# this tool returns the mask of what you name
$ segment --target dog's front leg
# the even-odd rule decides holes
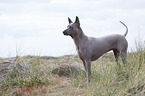
[[[87,79],[87,83],[89,83],[91,78],[91,60],[87,60],[86,62],[85,60],[86,66],[86,71]]]

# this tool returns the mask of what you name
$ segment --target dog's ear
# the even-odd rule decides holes
[[[76,16],[75,24],[76,23],[79,27],[80,25],[80,24],[78,16]]]
[[[73,23],[69,17],[68,16],[68,21],[70,23],[68,24]]]

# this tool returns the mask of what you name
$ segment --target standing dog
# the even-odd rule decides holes
[[[100,38],[89,37],[84,34],[80,26],[79,18],[76,15],[76,19],[74,23],[72,22],[70,18],[68,18],[69,24],[66,30],[64,30],[62,34],[71,36],[74,41],[75,44],[77,49],[78,54],[80,58],[83,62],[87,77],[87,81],[89,84],[91,77],[91,61],[93,61],[97,59],[105,53],[111,50],[113,50],[116,61],[118,64],[118,56],[120,55],[122,59],[122,60],[124,64],[126,60],[127,50],[128,44],[126,39],[125,36],[126,36],[128,32],[128,28],[127,27],[124,23],[120,21],[126,28],[126,33],[123,35],[121,35],[117,34],[104,37]]]

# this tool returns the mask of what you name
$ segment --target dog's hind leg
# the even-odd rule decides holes
[[[123,64],[125,64],[126,63],[127,51],[128,50],[122,50],[120,54]]]
[[[87,71],[86,66],[86,64],[84,60],[82,60],[83,62],[83,66],[84,64],[85,71]]]
[[[114,54],[116,63],[118,64],[119,55],[119,51],[117,49],[113,49]]]

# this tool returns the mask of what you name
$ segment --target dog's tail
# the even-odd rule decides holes
[[[121,20],[120,23],[122,23],[126,28],[126,33],[123,35],[126,36],[128,32],[128,28]]]

